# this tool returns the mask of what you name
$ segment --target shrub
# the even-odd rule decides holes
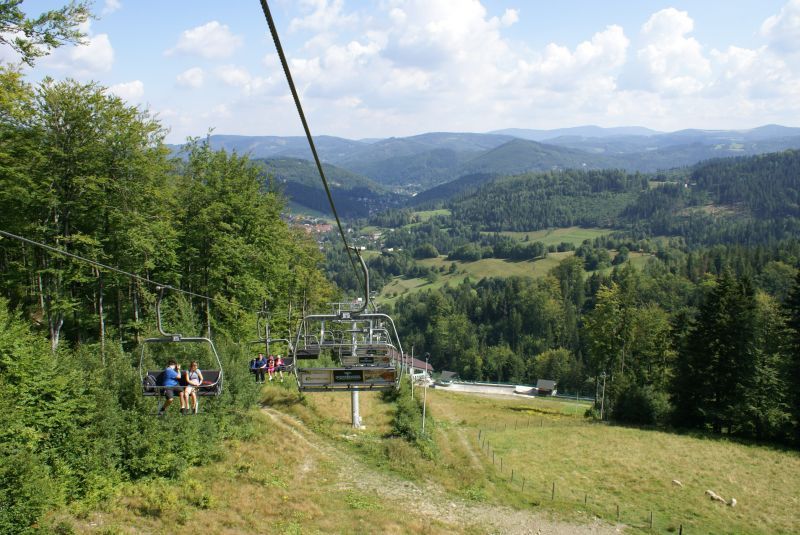
[[[637,385],[630,385],[620,393],[614,406],[612,416],[617,421],[639,425],[654,425],[666,423],[669,415],[670,407],[666,393],[649,386],[642,387]]]

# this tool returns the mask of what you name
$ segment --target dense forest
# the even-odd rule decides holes
[[[113,493],[120,482],[156,476],[176,477],[188,466],[215,459],[224,438],[248,435],[245,409],[257,402],[257,388],[244,377],[250,349],[236,342],[255,336],[255,312],[266,298],[275,315],[273,330],[289,332],[288,304],[305,298],[311,307],[330,301],[334,291],[319,268],[322,258],[317,246],[304,232],[291,230],[279,217],[286,201],[266,187],[259,167],[242,157],[210,150],[205,142],[193,139],[182,158],[171,159],[163,143],[164,129],[155,118],[109,94],[97,84],[48,80],[34,87],[24,82],[18,69],[0,66],[0,229],[126,271],[140,279],[105,270],[7,237],[0,240],[0,450],[0,533],[17,533],[36,523],[44,512],[75,500],[89,508]],[[190,297],[171,291],[164,304],[165,328],[188,335],[211,333],[221,351],[226,377],[222,396],[203,404],[203,414],[195,418],[154,419],[155,403],[141,397],[137,367],[141,339],[156,334],[153,309],[156,288],[141,279],[154,280],[207,298]],[[147,359],[145,366],[162,368],[166,362]]]
[[[401,296],[394,310],[405,344],[429,349],[435,369],[456,371],[463,379],[535,384],[536,379],[556,379],[561,391],[604,399],[605,418],[627,423],[699,428],[765,440],[791,441],[797,437],[800,394],[797,347],[800,281],[796,267],[800,258],[800,243],[793,241],[765,250],[719,247],[688,254],[666,249],[655,254],[641,271],[628,265],[585,277],[585,259],[575,255],[562,261],[545,279],[518,278],[466,280],[459,286]],[[604,375],[608,381],[604,388],[600,382]]]

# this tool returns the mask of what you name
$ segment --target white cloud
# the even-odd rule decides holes
[[[243,38],[232,33],[227,25],[221,24],[217,21],[212,21],[202,25],[182,32],[178,42],[174,47],[165,51],[165,56],[180,53],[199,56],[206,59],[222,59],[230,57],[243,43]]]
[[[613,25],[594,35],[591,40],[580,43],[572,53],[567,47],[551,43],[546,46],[544,53],[536,56],[532,61],[520,60],[522,71],[535,78],[533,84],[563,87],[578,85],[585,79],[597,80],[597,76],[609,76],[625,63],[629,44],[629,40],[620,26]]]
[[[252,77],[247,70],[242,68],[231,65],[223,66],[217,69],[217,74],[224,83],[231,86],[242,86],[250,81]]]
[[[124,100],[133,103],[138,102],[144,94],[144,85],[142,81],[138,80],[134,80],[134,81],[116,84],[108,88],[109,91]]]
[[[512,126],[542,128],[592,123],[607,126],[639,124],[665,130],[685,128],[740,128],[770,122],[800,121],[800,71],[791,56],[791,45],[800,53],[800,37],[794,39],[792,19],[800,0],[793,0],[761,26],[761,42],[745,48],[735,41],[715,49],[700,40],[705,28],[697,28],[689,12],[670,8],[657,11],[628,28],[615,24],[598,27],[575,44],[558,39],[540,48],[525,44],[517,31],[512,38],[507,28],[529,22],[523,18],[536,15],[512,8],[494,11],[482,0],[383,0],[351,12],[340,0],[309,0],[294,8],[292,49],[287,49],[292,72],[315,134],[333,134],[357,138],[447,130],[481,131]],[[206,72],[204,85],[222,87],[226,101],[213,116],[202,116],[215,107],[209,104],[196,114],[182,108],[180,132],[203,133],[209,125],[224,133],[295,134],[300,129],[277,56],[271,51],[254,64],[222,65]],[[256,99],[267,92],[275,97]]]
[[[121,0],[105,0],[105,3],[101,13],[102,16],[106,16],[119,10],[122,6]]]
[[[179,86],[193,88],[199,88],[203,85],[205,76],[204,71],[198,67],[193,67],[181,73],[176,77],[176,81]]]
[[[780,52],[793,54],[794,53],[800,52],[800,0],[790,0],[781,10],[778,14],[770,17],[765,20],[761,27],[761,34],[768,39],[771,47]]]
[[[238,88],[242,90],[243,94],[248,95],[260,94],[274,86],[275,82],[273,78],[255,76],[251,75],[247,69],[233,65],[225,65],[216,69],[216,76],[226,85]]]
[[[711,67],[709,61],[703,54],[701,45],[695,38],[686,36],[694,29],[694,22],[685,11],[679,11],[674,8],[667,8],[652,15],[643,26],[641,31],[645,44],[636,54],[646,74],[646,83],[652,90],[672,95],[696,93],[705,87],[711,74]]]
[[[319,31],[323,31],[338,27],[350,25],[358,21],[357,14],[343,14],[343,0],[304,0],[300,3],[302,8],[308,12],[306,16],[292,19],[289,26],[289,31],[304,30]]]
[[[500,22],[503,26],[507,27],[512,25],[519,21],[519,11],[515,9],[506,9],[505,14],[501,17]]]
[[[107,33],[92,35],[91,28],[91,21],[87,21],[80,26],[80,30],[88,35],[85,44],[59,48],[42,60],[42,64],[51,68],[67,71],[72,75],[83,76],[91,76],[110,71],[114,61],[114,51]]]

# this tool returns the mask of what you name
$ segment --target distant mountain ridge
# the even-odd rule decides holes
[[[664,133],[638,126],[607,128],[590,125],[550,130],[508,129],[485,133],[453,132],[432,132],[406,137],[353,140],[331,136],[315,136],[315,144],[322,161],[389,187],[397,192],[417,194],[467,175],[494,176],[542,170],[619,168],[629,171],[653,172],[692,165],[705,160],[735,156],[744,156],[800,148],[800,129],[773,124],[746,130],[708,130],[690,129]],[[224,149],[257,158],[293,158],[310,161],[311,153],[305,137],[213,135],[208,140],[213,149]],[[180,146],[171,146],[176,152]]]

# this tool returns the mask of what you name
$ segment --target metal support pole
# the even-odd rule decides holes
[[[408,370],[409,376],[411,380],[411,395],[412,401],[414,398],[414,386],[413,367],[414,349],[414,345],[412,345],[411,352],[411,361],[409,365],[408,366]]]
[[[356,429],[361,429],[361,420],[359,412],[359,390],[351,390],[352,414],[352,427]]]
[[[601,408],[601,421],[605,420],[604,419],[604,408],[605,390],[606,378],[606,374],[604,371],[602,375],[603,383],[602,389]]]
[[[428,405],[428,381],[425,381],[425,390],[422,396],[422,434],[425,435],[425,410]],[[425,353],[425,371],[427,374],[428,368],[428,357],[431,357],[430,353]]]

